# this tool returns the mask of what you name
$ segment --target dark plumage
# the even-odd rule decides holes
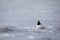
[[[37,25],[41,25],[40,21],[38,19]]]

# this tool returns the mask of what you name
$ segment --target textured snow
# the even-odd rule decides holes
[[[60,40],[60,0],[0,0],[0,40]],[[41,29],[36,29],[34,28],[36,25],[37,20],[40,20],[42,24],[42,25],[46,27],[47,28],[43,30],[43,28]],[[6,27],[8,28],[5,28]]]

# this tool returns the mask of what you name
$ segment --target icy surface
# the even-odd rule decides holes
[[[0,40],[60,40],[60,0],[0,0]],[[43,26],[47,27],[47,29],[41,30],[44,28],[40,29],[36,29],[34,28],[36,24],[37,20],[40,20]]]
[[[23,27],[19,28],[15,27],[5,27],[8,28],[9,31],[8,32],[5,28],[6,32],[4,31],[0,31],[0,39],[3,40],[21,40],[19,39],[24,40],[57,40],[58,39],[59,40],[60,38],[60,32],[59,28],[51,28],[51,30],[49,29],[50,27],[44,30],[42,29],[34,29],[30,27],[32,29],[30,29],[27,27]],[[3,28],[1,29],[0,27],[1,30],[5,29]],[[10,28],[10,29],[9,30],[9,28]],[[11,30],[13,31],[10,31]]]

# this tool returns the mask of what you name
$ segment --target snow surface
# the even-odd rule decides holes
[[[11,28],[10,27],[6,27],[12,29],[13,31],[11,31],[10,30],[6,32],[4,32],[4,31],[0,32],[0,38],[1,38],[1,40],[10,40],[11,39],[11,40],[19,40],[22,39],[22,40],[28,40],[29,39],[29,40],[44,40],[45,39],[45,40],[57,40],[57,39],[59,40],[58,38],[60,38],[59,36],[60,36],[60,32],[58,32],[58,31],[60,31],[60,30],[58,30],[59,28],[51,28],[51,30],[49,30],[50,27],[44,30],[43,29],[34,29],[32,28],[30,29],[28,27],[21,27],[21,28],[11,27]],[[12,28],[14,28],[13,30]],[[2,29],[3,30],[4,28]],[[1,29],[1,28],[0,28]],[[48,30],[47,30],[48,29]],[[56,32],[57,31],[57,32]]]
[[[0,0],[0,40],[60,40],[60,0]],[[48,28],[43,30],[41,29],[36,29],[34,28],[36,24],[37,20],[40,20],[42,24],[42,25],[47,27]],[[5,28],[6,27],[8,28]]]

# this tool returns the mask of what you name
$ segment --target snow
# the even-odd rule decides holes
[[[0,30],[1,28],[0,35],[0,40],[60,40],[60,0],[0,0]],[[46,29],[42,30],[44,29],[35,29],[35,26],[37,25],[35,25],[38,19],[39,20],[40,20],[42,24],[42,25],[46,27]],[[9,28],[9,32],[8,29],[7,30],[3,28],[8,27]]]
[[[34,36],[30,36],[27,38],[36,38]]]

